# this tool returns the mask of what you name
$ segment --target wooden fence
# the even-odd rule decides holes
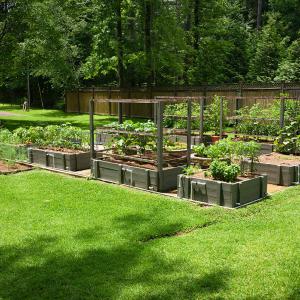
[[[84,113],[88,113],[89,109],[89,101],[94,95],[95,99],[151,99],[157,96],[202,96],[211,97],[215,95],[224,96],[229,100],[229,109],[232,115],[236,108],[236,98],[241,96],[244,98],[239,101],[239,108],[247,106],[251,106],[256,103],[260,103],[267,107],[277,97],[282,93],[285,93],[292,97],[300,98],[300,83],[290,83],[288,84],[263,84],[259,85],[239,84],[216,86],[182,87],[176,87],[162,88],[158,87],[146,88],[133,88],[129,89],[107,88],[81,88],[66,93],[66,112]],[[152,104],[124,104],[123,113],[126,116],[133,117],[152,118],[154,113]],[[95,103],[95,114],[112,115],[117,115],[118,112],[116,103]],[[266,97],[270,99],[258,99],[262,97]]]

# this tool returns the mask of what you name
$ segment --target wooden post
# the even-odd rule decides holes
[[[284,87],[284,83],[282,83],[281,86],[280,104],[280,127],[283,128],[285,124],[285,104]]]
[[[77,112],[79,115],[81,110],[80,103],[80,92],[78,87],[77,92]]]
[[[89,104],[89,108],[90,126],[90,154],[91,160],[95,158],[95,154],[94,139],[94,98],[91,98]]]
[[[163,119],[164,103],[162,102],[158,102],[157,105],[157,166],[159,181],[159,190],[162,186],[163,178],[163,165],[164,161],[163,156]]]
[[[123,122],[123,107],[122,103],[118,103],[118,120],[119,124],[122,124]]]
[[[282,96],[280,98],[280,127],[283,128],[285,124],[285,98],[286,97]]]
[[[188,100],[187,107],[187,165],[189,166],[191,162],[191,124],[192,108],[192,104],[191,100]]]
[[[223,135],[223,97],[220,97],[220,139],[222,139]]]
[[[204,107],[205,103],[204,103],[205,101],[203,97],[200,101],[200,142],[203,143],[204,141]]]
[[[157,103],[153,103],[153,109],[154,119],[154,123],[157,124]]]
[[[28,106],[28,111],[30,110],[31,104],[31,98],[30,83],[30,75],[28,70],[27,75],[27,90]]]

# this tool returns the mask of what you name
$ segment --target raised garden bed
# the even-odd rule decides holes
[[[255,162],[254,165],[255,172],[259,174],[268,174],[268,183],[285,186],[291,186],[297,184],[299,184],[300,180],[300,156],[286,155],[281,154],[272,152],[274,153],[259,156],[259,162]],[[249,164],[246,161],[245,164]]]
[[[6,161],[4,161],[0,160],[0,175],[6,175],[13,174],[21,172],[30,170],[32,169],[31,167],[24,164],[18,163],[13,163]]]
[[[119,184],[124,184],[135,187],[141,188],[147,190],[151,190],[160,192],[164,192],[176,189],[177,185],[177,178],[178,174],[182,173],[183,167],[168,167],[163,169],[161,173],[156,170],[148,168],[143,168],[130,165],[123,163],[111,162],[98,159],[94,159],[92,166],[92,173],[94,178]]]
[[[67,152],[57,151],[45,149],[41,149],[29,148],[28,151],[28,158],[29,162],[47,167],[71,171],[78,171],[88,169],[90,168],[90,152],[73,151],[75,152]]]
[[[206,203],[213,205],[217,205],[232,208],[238,207],[264,198],[267,194],[267,175],[258,176],[251,178],[240,178],[236,183],[230,183],[203,178],[200,178],[194,175],[193,176],[179,175],[178,178],[178,197]]]

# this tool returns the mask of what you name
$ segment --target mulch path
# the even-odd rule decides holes
[[[0,160],[0,175],[12,174],[20,172],[27,171],[32,169],[32,167],[25,165],[17,163],[11,163],[3,161]]]

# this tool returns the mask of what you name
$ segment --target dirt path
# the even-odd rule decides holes
[[[9,116],[23,116],[21,114],[17,114],[8,112],[0,111],[0,116],[6,116],[4,117]]]

